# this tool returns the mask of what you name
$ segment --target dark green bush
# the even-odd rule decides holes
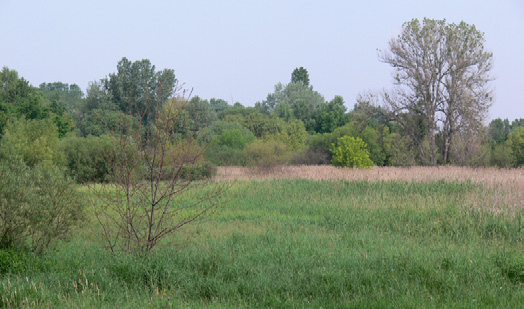
[[[184,166],[182,170],[182,178],[189,180],[195,180],[208,179],[216,175],[217,169],[215,165],[208,161],[204,161],[196,164],[188,165]]]
[[[86,138],[80,137],[70,137],[66,138],[61,141],[61,148],[65,155],[65,165],[68,171],[68,174],[74,178],[79,182],[103,182],[107,180],[106,178],[110,167],[106,157],[110,150],[111,145],[111,141],[109,137],[105,135],[100,137],[90,136]]]
[[[26,251],[13,248],[8,248],[4,249],[0,249],[0,274],[9,273],[21,273],[26,271],[29,260],[29,258]]]
[[[247,159],[244,151],[239,149],[232,148],[225,146],[215,145],[212,147],[210,147],[205,156],[207,160],[218,166],[243,166],[247,165]]]

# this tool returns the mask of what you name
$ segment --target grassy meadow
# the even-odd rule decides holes
[[[190,226],[175,235],[177,245],[161,246],[149,255],[113,255],[105,251],[92,231],[97,226],[92,216],[76,229],[69,242],[62,242],[41,256],[15,251],[2,252],[0,258],[0,307],[202,307],[476,307],[520,307],[524,302],[524,170],[435,168],[350,170],[325,167],[289,168],[263,173],[245,169],[221,168],[215,181],[230,181],[229,189],[222,196],[222,203],[215,214],[199,224]],[[183,199],[195,199],[201,191],[192,191]]]

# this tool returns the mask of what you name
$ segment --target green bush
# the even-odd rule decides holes
[[[217,169],[215,165],[208,161],[204,161],[197,164],[187,165],[182,168],[182,178],[189,180],[195,180],[208,179],[216,175]]]
[[[84,200],[76,189],[72,180],[64,175],[63,171],[56,166],[39,165],[31,169],[24,164],[21,159],[0,162],[0,213],[0,249],[13,247],[18,248],[29,247],[34,251],[38,253],[43,251],[55,241],[68,236],[70,228],[82,218],[84,209]]]
[[[513,131],[508,137],[507,145],[511,148],[512,152],[515,162],[516,166],[524,166],[524,127],[519,127]]]
[[[23,160],[29,167],[33,167],[39,164],[54,165],[58,165],[62,163],[63,159],[63,155],[59,148],[59,141],[57,128],[51,119],[39,120],[28,120],[21,118],[19,119],[9,120],[6,125],[4,135],[2,138],[0,149],[0,159],[7,159],[17,157]]]
[[[111,146],[111,141],[107,135],[104,135],[99,137],[91,136],[86,138],[80,137],[69,137],[62,140],[60,145],[62,150],[65,155],[65,165],[68,171],[68,174],[74,178],[79,182],[105,182],[110,168],[109,163],[106,159],[106,155],[109,153]]]
[[[246,129],[242,130],[236,128],[229,130],[223,131],[217,143],[222,146],[226,146],[235,149],[243,150],[246,145],[255,140],[255,135]]]
[[[344,136],[339,138],[337,144],[333,144],[331,150],[333,154],[332,165],[336,166],[349,167],[366,168],[370,167],[374,165],[369,156],[369,152],[367,149],[367,145],[362,139],[349,136]]]
[[[247,165],[247,159],[244,151],[239,149],[227,147],[227,146],[214,145],[208,149],[205,156],[207,160],[218,166],[243,166]]]
[[[498,167],[505,168],[510,168],[515,166],[516,159],[514,155],[513,156],[513,151],[510,145],[506,142],[507,143],[502,143],[495,145],[491,155],[491,164],[492,164]]]
[[[244,148],[247,161],[249,166],[266,169],[270,169],[276,166],[285,164],[289,162],[291,154],[288,150],[288,147],[280,141],[272,140],[265,141],[263,140],[258,140],[248,145],[245,150]]]

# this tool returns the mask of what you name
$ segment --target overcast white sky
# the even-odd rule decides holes
[[[496,97],[489,118],[524,118],[524,0],[453,0],[427,1],[421,0],[369,1],[292,0],[264,1],[232,0],[210,1],[195,0],[179,1],[118,1],[104,0],[78,1],[0,0],[0,65],[13,69],[36,86],[43,82],[77,83],[84,91],[90,81],[98,80],[115,71],[117,62],[124,56],[133,61],[148,58],[158,69],[173,68],[178,79],[202,98],[222,98],[228,101],[238,101],[247,106],[264,99],[277,82],[288,82],[294,68],[302,66],[308,69],[312,86],[329,100],[336,95],[343,95],[347,108],[352,109],[355,99],[360,92],[391,87],[391,67],[378,61],[377,49],[386,49],[389,40],[398,34],[404,22],[417,18],[446,19],[449,23],[463,21],[472,24],[485,33],[486,47],[494,53],[495,63],[493,72]]]

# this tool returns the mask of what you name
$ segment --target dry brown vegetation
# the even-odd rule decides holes
[[[457,181],[465,181],[469,180],[476,183],[490,184],[495,183],[501,184],[518,183],[524,188],[524,168],[516,169],[482,168],[475,168],[451,166],[425,167],[374,167],[369,169],[341,168],[330,166],[313,166],[300,165],[296,166],[284,166],[267,170],[239,167],[219,167],[216,178],[218,180],[255,179],[255,180],[270,179],[294,179],[298,178],[302,179],[321,180],[356,180],[379,181],[395,180],[398,181],[434,181],[438,180]]]
[[[466,197],[464,199],[472,199],[471,204],[484,208],[488,208],[496,212],[505,212],[513,215],[524,211],[524,168],[514,169],[484,168],[475,168],[451,166],[425,167],[374,167],[370,169],[342,168],[330,166],[312,166],[300,165],[298,166],[283,166],[274,168],[270,170],[239,167],[219,167],[217,173],[216,180],[235,180],[239,179],[252,180],[281,179],[338,180],[393,181],[421,182],[440,181],[469,181],[483,185],[488,189],[482,196]]]

